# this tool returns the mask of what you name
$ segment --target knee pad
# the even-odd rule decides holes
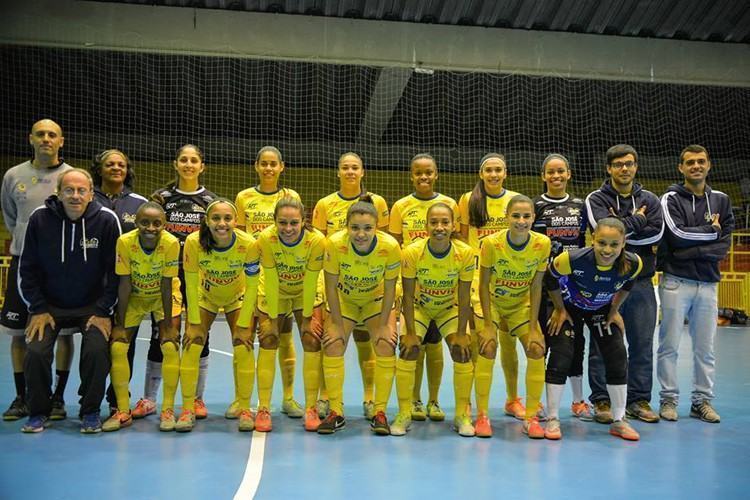
[[[574,339],[566,335],[564,331],[557,335],[548,337],[549,355],[546,369],[545,380],[548,383],[561,385],[565,384],[573,358],[574,350]]]
[[[621,336],[606,336],[599,339],[599,349],[604,362],[607,384],[614,385],[621,385],[627,383],[627,351]]]

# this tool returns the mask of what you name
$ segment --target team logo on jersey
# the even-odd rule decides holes
[[[208,266],[210,263],[211,262],[210,259],[201,259],[203,260],[199,260],[199,266],[204,267]]]
[[[86,249],[97,249],[99,245],[99,241],[97,238],[93,238],[85,239],[84,241],[83,237],[80,242],[81,248],[84,248],[84,243]]]
[[[351,268],[351,264],[347,263],[341,263],[340,265],[341,269],[345,270],[349,270]]]
[[[406,213],[404,217],[408,218],[409,217],[416,217],[419,213],[419,209],[413,209]]]
[[[706,212],[704,215],[706,222],[710,222],[712,221],[712,217],[710,213]]]
[[[503,266],[507,266],[509,263],[510,262],[506,259],[502,258],[498,260],[498,265]]]
[[[568,207],[567,211],[570,216],[576,216],[580,215],[581,211],[580,208]]]
[[[542,215],[543,217],[548,216],[550,216],[554,214],[555,210],[554,208],[552,209],[548,209],[544,211]]]
[[[579,277],[584,275],[584,271],[582,270],[574,270],[573,273],[575,276],[579,276]]]
[[[122,221],[125,223],[133,223],[134,225],[136,216],[135,214],[130,214],[126,212],[125,211],[122,215]]]
[[[191,208],[193,212],[197,212],[201,213],[204,212],[204,208],[201,206],[197,204],[192,204],[192,206]]]
[[[20,318],[20,313],[16,312],[8,311],[6,313],[6,318],[10,321],[18,321]]]
[[[609,277],[597,275],[595,275],[594,280],[595,282],[602,281],[607,282],[611,281],[611,278]]]
[[[251,209],[256,209],[258,204],[257,201],[252,201],[248,203],[247,203],[245,208],[248,209],[253,210]]]
[[[22,183],[18,183],[20,184],[17,184],[17,191],[22,192],[22,193],[26,191],[26,185]]]
[[[426,275],[430,273],[428,272],[431,271],[427,268],[419,268],[417,271],[417,275],[420,276]]]
[[[591,298],[593,294],[584,290],[581,290],[580,293],[583,297],[587,298]]]

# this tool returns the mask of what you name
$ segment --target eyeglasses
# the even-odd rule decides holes
[[[630,160],[628,161],[620,161],[612,162],[610,165],[611,167],[620,170],[618,169],[627,168],[631,168],[637,165],[635,161]]]
[[[72,197],[76,194],[82,197],[87,196],[90,192],[90,188],[77,188],[67,187],[62,190],[62,194],[66,197]]]

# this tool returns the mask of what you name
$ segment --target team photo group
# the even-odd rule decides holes
[[[231,335],[234,392],[224,417],[236,420],[239,431],[272,431],[272,408],[300,421],[305,431],[332,434],[346,428],[344,405],[345,353],[353,337],[362,383],[361,412],[376,435],[405,436],[415,421],[449,419],[459,436],[492,437],[491,414],[516,417],[520,431],[534,439],[561,440],[561,401],[568,382],[573,394],[568,416],[608,425],[609,434],[632,442],[641,438],[633,423],[679,420],[678,353],[684,330],[690,337],[693,372],[689,416],[712,424],[721,420],[713,405],[719,264],[729,251],[734,221],[729,197],[706,183],[712,165],[707,148],[694,144],[674,153],[674,183],[663,193],[651,193],[638,183],[639,152],[623,143],[601,152],[604,183],[591,193],[570,193],[575,167],[562,154],[550,153],[537,168],[541,192],[517,193],[503,187],[513,167],[501,153],[488,153],[476,163],[477,180],[457,201],[439,192],[439,165],[429,153],[416,153],[399,175],[409,176],[414,190],[395,201],[366,190],[366,159],[355,152],[342,152],[337,163],[338,190],[320,199],[303,200],[285,181],[283,152],[271,145],[260,148],[252,163],[252,186],[224,199],[203,185],[204,152],[194,143],[180,146],[173,160],[175,177],[154,193],[133,193],[136,168],[121,149],[103,150],[88,169],[74,168],[62,160],[63,132],[59,124],[45,118],[33,124],[28,138],[34,157],[6,171],[0,196],[5,224],[12,236],[11,260],[0,325],[9,336],[16,397],[2,417],[6,421],[25,419],[23,433],[39,433],[53,421],[67,418],[64,396],[74,352],[72,334],[80,332],[80,432],[118,431],[151,414],[160,431],[190,432],[208,413],[203,399],[214,320],[222,314]],[[452,366],[455,414],[446,416],[438,399],[446,356]],[[489,401],[497,357],[505,382],[505,400]],[[145,391],[131,402],[133,365],[145,363]],[[147,360],[136,357],[135,339],[142,324],[151,330]],[[295,392],[294,381],[299,362],[303,381],[302,399]],[[283,399],[271,404],[277,371]],[[584,358],[591,395],[583,396]],[[524,375],[525,396],[519,396],[519,376]],[[394,386],[398,406],[388,407]],[[651,402],[654,385],[659,389],[659,400]],[[526,358],[519,373],[518,351]],[[662,272],[656,292],[653,278]],[[100,413],[105,398],[109,412]]]

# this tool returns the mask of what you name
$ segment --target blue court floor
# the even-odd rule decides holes
[[[562,441],[533,441],[522,435],[520,422],[502,415],[504,388],[502,373],[497,365],[491,400],[494,435],[493,439],[461,438],[449,429],[453,410],[451,364],[448,355],[440,400],[449,417],[444,423],[416,422],[406,437],[374,437],[361,415],[361,383],[353,344],[347,354],[346,408],[348,428],[329,437],[303,431],[300,420],[291,420],[274,410],[274,431],[268,435],[237,433],[236,422],[223,419],[223,412],[233,397],[229,335],[225,323],[216,323],[211,336],[210,370],[205,397],[210,413],[190,434],[160,433],[156,416],[151,416],[120,432],[81,436],[76,418],[54,423],[43,433],[27,436],[19,432],[22,422],[0,423],[0,499],[50,499],[251,498],[271,499],[322,498],[429,498],[488,498],[729,499],[750,498],[750,378],[746,364],[750,354],[750,328],[720,328],[717,340],[717,409],[722,417],[722,424],[707,424],[688,417],[691,370],[688,335],[684,337],[680,355],[680,376],[683,393],[679,422],[635,423],[642,441],[633,443],[609,436],[605,425],[575,421],[569,414],[570,393],[567,389],[561,412],[563,435]],[[0,339],[0,402],[5,410],[13,396],[8,339]],[[134,400],[141,396],[147,341],[139,339],[132,390]],[[68,414],[77,415],[77,356],[66,394]],[[301,366],[297,372],[296,397],[302,401]],[[274,403],[280,404],[278,371]],[[392,417],[396,407],[395,390],[389,408]]]

